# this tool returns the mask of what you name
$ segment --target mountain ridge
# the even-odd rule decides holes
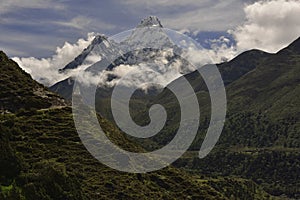
[[[22,108],[29,109],[40,109],[54,107],[62,106],[66,106],[67,104],[64,99],[54,93],[50,92],[46,87],[33,80],[29,74],[28,74],[19,67],[17,63],[7,57],[7,55],[2,51],[0,51],[0,68],[2,75],[0,78],[0,107],[1,111],[16,112]]]

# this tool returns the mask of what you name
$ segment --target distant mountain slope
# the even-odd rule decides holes
[[[300,51],[300,39],[296,39],[292,44],[275,54],[259,57],[256,56],[251,59],[256,62],[254,68],[233,81],[228,82],[226,87],[228,107],[225,126],[215,151],[206,158],[202,160],[196,160],[191,158],[183,159],[182,163],[188,161],[185,166],[194,168],[199,172],[214,175],[239,175],[245,178],[249,178],[262,185],[264,189],[274,195],[283,197],[286,196],[297,199],[300,197],[299,183],[300,175],[299,159],[300,137]],[[193,76],[189,74],[185,76],[191,81],[200,101],[200,108],[203,108],[201,114],[209,117],[209,113],[207,107],[210,107],[209,98],[199,74],[194,73]],[[208,123],[204,121],[191,149],[196,151],[202,142]],[[222,64],[218,66],[226,83],[228,76],[224,76],[224,72],[220,67]],[[170,102],[172,98],[164,95],[163,102]],[[172,137],[171,131],[169,136],[164,135],[164,139]],[[171,104],[173,111],[175,106]],[[227,168],[221,167],[225,164]],[[249,62],[247,59],[242,62]],[[234,69],[230,74],[234,74]]]
[[[297,39],[285,48],[279,51],[277,54],[282,54],[287,53],[298,54],[299,56],[300,52],[300,37]]]
[[[255,69],[228,86],[227,91],[229,100],[230,111],[233,112],[250,111],[261,112],[273,118],[280,119],[290,117],[295,117],[300,118],[300,111],[299,113],[300,104],[300,38],[286,48],[267,58],[260,61]]]
[[[230,61],[219,64],[217,64],[218,68],[219,69],[223,79],[225,85],[227,85],[233,82],[249,72],[257,67],[257,66],[261,61],[266,59],[273,55],[259,50],[250,50],[245,52],[244,52],[239,55]]]
[[[257,50],[253,50],[245,52],[228,62],[222,63],[217,65],[225,84],[229,109],[229,114],[247,112],[260,112],[276,119],[281,119],[291,117],[299,117],[300,97],[299,89],[300,87],[300,51],[297,50],[300,48],[300,38],[287,47],[275,54],[270,54]],[[184,76],[191,84],[200,99],[206,98],[202,102],[204,107],[210,104],[207,93],[207,88],[202,78],[199,73],[196,71]],[[168,96],[166,91],[160,94],[156,99],[157,102],[172,102],[172,96]],[[177,80],[173,81],[170,85],[180,82],[181,77]]]
[[[72,78],[68,78],[64,80],[57,83],[50,87],[49,86],[49,90],[58,94],[67,100],[71,100],[72,98],[73,89],[74,85],[74,80]]]
[[[55,106],[61,106],[66,105],[65,101],[57,95],[51,92],[46,88],[42,85],[33,80],[30,75],[25,72],[13,61],[6,56],[4,52],[0,51],[0,69],[1,73],[0,82],[0,109],[3,113],[3,111],[15,112],[22,108],[27,109],[36,109],[47,108]]]
[[[227,62],[216,64],[219,70],[223,80],[225,86],[226,86],[242,77],[244,75],[253,70],[258,66],[261,61],[266,59],[273,55],[259,50],[250,50],[242,53],[236,57],[231,60]],[[185,77],[181,77],[178,79],[186,78],[190,83],[193,87],[196,92],[202,91],[207,89],[205,83],[203,79],[199,74],[198,71],[194,71],[183,76]],[[175,83],[180,80],[174,80],[170,85]]]

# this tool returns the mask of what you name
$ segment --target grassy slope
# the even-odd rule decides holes
[[[201,178],[196,175],[190,175],[184,172],[173,168],[169,168],[155,172],[141,175],[124,173],[113,170],[101,164],[90,155],[81,143],[73,124],[72,114],[70,108],[64,108],[60,109],[55,109],[24,113],[17,116],[12,114],[1,116],[1,125],[2,131],[6,128],[5,135],[8,135],[10,140],[9,144],[16,157],[15,160],[22,167],[14,173],[5,173],[13,175],[6,178],[6,186],[15,183],[14,187],[18,189],[27,199],[85,199],[118,199],[122,198],[139,199],[190,199],[186,197],[200,199],[226,199],[232,196],[249,199],[262,199],[269,196],[260,189],[252,182],[247,180],[232,178],[224,179],[220,177],[216,179],[205,178]],[[110,123],[105,120],[101,120],[101,125],[108,132],[114,135],[111,137],[121,143],[129,143]],[[225,192],[223,188],[227,188]]]
[[[0,50],[0,69],[1,73],[0,84],[0,111],[13,112],[17,111],[21,108],[28,109],[35,109],[48,108],[52,106],[58,106],[65,105],[64,100],[57,95],[48,91],[45,87],[33,80],[32,80],[31,76],[18,67],[17,63],[11,60]]]

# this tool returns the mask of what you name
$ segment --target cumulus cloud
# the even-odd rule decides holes
[[[255,48],[270,52],[276,52],[287,45],[300,36],[300,0],[271,0],[269,1],[259,1],[245,7],[244,9],[246,17],[246,21],[243,25],[239,26],[230,32],[234,35],[237,42],[237,48],[241,51]]]
[[[72,74],[67,74],[59,73],[58,70],[62,68],[70,62],[84,50],[91,42],[95,38],[95,33],[89,33],[86,39],[79,39],[75,44],[71,44],[67,42],[61,47],[57,47],[55,55],[50,58],[44,58],[40,59],[32,57],[26,58],[13,57],[12,59],[17,62],[20,66],[22,68],[31,75],[34,79],[43,84],[49,86],[70,76]],[[95,61],[93,55],[87,60]]]
[[[230,39],[224,36],[220,36],[219,38],[213,39],[208,39],[205,41],[208,45],[209,47],[204,48],[198,43],[193,40],[183,40],[178,43],[180,43],[180,47],[184,49],[183,56],[184,58],[193,64],[197,67],[200,67],[207,64],[214,64],[227,61],[230,60],[236,56],[237,56],[238,52],[237,48],[234,45],[230,40]]]
[[[108,87],[112,87],[116,85],[120,85],[128,87],[134,87],[136,86],[147,91],[147,86],[155,84],[155,85],[159,85],[163,88],[176,79],[187,73],[194,71],[196,67],[200,67],[206,64],[212,64],[224,61],[229,55],[231,59],[237,52],[234,47],[229,47],[225,44],[221,45],[212,45],[212,49],[200,49],[191,43],[182,40],[182,46],[185,46],[183,54],[181,54],[181,58],[171,59],[170,58],[174,57],[174,53],[172,49],[162,51],[158,54],[155,54],[154,60],[147,61],[142,63],[132,65],[126,64],[122,64],[115,67],[111,70],[105,70],[95,73],[96,72],[85,71],[78,74],[77,79],[79,81],[83,84],[89,86],[90,84],[95,85],[99,85]],[[214,42],[221,42],[228,43],[227,38],[222,37]],[[111,77],[115,77],[112,80]],[[185,60],[189,62],[188,64]]]
[[[192,63],[197,67],[200,67],[207,64],[214,64],[228,61],[237,56],[238,52],[235,46],[227,46],[226,43],[219,44],[212,42],[211,47],[210,49],[204,49],[194,48],[192,47],[187,49],[189,50],[184,53],[184,57]]]
[[[268,1],[259,1],[245,6],[244,9],[246,20],[242,25],[238,26],[234,29],[228,31],[233,36],[236,41],[236,46],[230,45],[229,39],[223,36],[218,39],[215,39],[207,41],[210,45],[211,49],[191,49],[188,56],[196,62],[207,62],[212,61],[217,63],[230,60],[246,50],[254,49],[258,49],[273,53],[278,51],[288,45],[300,36],[300,0],[270,0]]]

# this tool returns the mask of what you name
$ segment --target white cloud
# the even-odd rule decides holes
[[[33,57],[25,58],[14,57],[13,60],[17,62],[20,66],[22,68],[31,75],[34,79],[43,84],[49,86],[70,76],[72,74],[67,74],[59,73],[58,70],[62,68],[66,65],[82,52],[91,42],[94,39],[95,35],[94,33],[89,33],[86,39],[79,39],[76,44],[71,44],[67,42],[61,47],[57,47],[55,56],[54,54],[51,58],[46,58],[38,59]],[[95,58],[90,58],[93,59]]]
[[[104,70],[96,73],[92,73],[88,71],[82,72],[78,75],[78,80],[86,85],[91,85],[89,84],[111,87],[115,86],[116,84],[120,84],[127,87],[132,87],[137,86],[143,89],[148,89],[144,86],[154,84],[159,85],[163,88],[164,87],[174,80],[182,76],[182,73],[186,71],[190,72],[196,70],[192,67],[182,63],[182,60],[177,58],[173,60],[167,60],[171,57],[174,57],[174,53],[172,49],[167,49],[163,51],[155,53],[155,57],[154,58],[142,63],[129,65],[130,64],[122,64],[115,67],[111,70]],[[109,81],[109,77],[113,77],[111,76],[115,77],[113,80]]]
[[[100,72],[97,74],[93,74],[89,72],[84,72],[80,73],[77,80],[86,85],[94,84],[95,85],[100,85],[104,86],[111,87],[115,86],[116,84],[120,84],[127,87],[141,86],[145,90],[148,88],[143,87],[149,84],[154,84],[159,85],[163,88],[172,81],[183,75],[180,73],[180,69],[182,66],[182,62],[181,64],[179,60],[170,65],[166,65],[161,62],[159,63],[155,63],[147,64],[143,63],[136,65],[126,65],[122,64],[118,66],[116,66],[113,70],[109,71],[105,70]],[[107,81],[109,77],[113,75],[116,78],[109,82]]]
[[[166,50],[155,56],[154,60],[153,60],[135,65],[122,64],[117,66],[111,70],[104,70],[95,74],[88,71],[79,73],[77,79],[82,83],[88,86],[91,84],[112,87],[118,84],[128,87],[132,87],[137,86],[147,91],[147,86],[153,84],[160,85],[162,88],[167,86],[171,82],[185,74],[196,70],[195,67],[200,67],[206,64],[215,63],[224,61],[226,55],[233,59],[237,52],[234,47],[229,48],[226,44],[212,48],[214,49],[196,49],[194,46],[190,45],[190,48],[186,49],[185,53],[180,55],[194,65],[190,65],[182,62],[184,60],[178,59],[172,60],[171,62],[167,59],[174,56],[173,50]],[[220,38],[220,42],[226,40],[225,38]],[[113,80],[109,81],[109,77],[115,77]],[[185,46],[190,44],[185,42]]]
[[[238,53],[237,49],[233,46],[228,47],[225,43],[220,44],[219,42],[216,46],[214,42],[213,44],[212,42],[211,49],[203,49],[189,48],[187,52],[184,55],[185,58],[191,62],[197,66],[195,67],[200,67],[207,64],[214,64],[219,63],[230,60],[235,57]]]
[[[224,37],[217,39],[208,41],[211,45],[211,49],[195,50],[191,50],[189,53],[190,59],[192,59],[196,62],[208,62],[212,60],[213,62],[217,63],[232,59],[245,50],[258,49],[274,53],[288,45],[300,36],[300,0],[271,0],[267,1],[259,1],[249,5],[245,5],[244,10],[246,17],[246,22],[232,30],[228,30],[234,37],[236,41],[236,46],[228,46],[228,39]]]
[[[270,1],[260,1],[250,5],[246,6],[244,9],[246,16],[246,22],[232,31],[231,32],[234,36],[237,42],[237,48],[241,51],[255,48],[270,52],[276,52],[287,45],[300,36],[300,0],[272,0]]]

